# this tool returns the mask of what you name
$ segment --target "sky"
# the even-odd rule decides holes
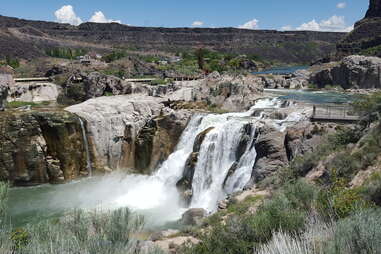
[[[349,31],[353,28],[353,24],[364,16],[369,4],[369,0],[265,0],[194,0],[190,1],[178,0],[79,0],[1,0],[0,15],[36,20],[53,21],[77,25],[83,22],[116,22],[136,26],[177,27],[237,27],[247,29],[305,30],[326,31]]]

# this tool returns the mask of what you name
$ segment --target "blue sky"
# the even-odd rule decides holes
[[[195,26],[202,27],[240,27],[250,29],[257,29],[318,30],[337,31],[350,29],[354,22],[362,18],[365,14],[369,0],[321,0],[317,1],[307,0],[238,0],[234,1],[228,0],[195,0],[191,1],[179,0],[82,0],[65,1],[61,0],[2,0],[0,11],[1,15],[37,20],[68,22],[76,24],[90,20],[97,22],[117,21],[126,24],[142,26],[187,27]]]

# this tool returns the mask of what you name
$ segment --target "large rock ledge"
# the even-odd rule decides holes
[[[111,169],[138,170],[139,173],[151,173],[173,150],[177,143],[179,138],[191,115],[189,111],[181,110],[175,111],[164,106],[163,99],[141,95],[122,95],[120,96],[104,97],[94,98],[83,103],[66,108],[67,111],[77,114],[86,120],[89,141],[92,152],[92,160],[94,168],[103,169]]]

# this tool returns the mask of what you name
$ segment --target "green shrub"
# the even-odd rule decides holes
[[[13,230],[11,234],[11,239],[13,243],[14,248],[17,250],[19,250],[27,246],[30,239],[30,234],[25,230],[21,228],[19,228],[14,230]]]
[[[364,209],[372,207],[372,203],[364,199],[359,189],[350,189],[346,187],[347,183],[347,180],[343,178],[338,177],[334,170],[331,177],[332,184],[329,186],[320,190],[318,197],[317,206],[318,210],[323,217],[327,219],[335,219],[344,218],[348,216],[356,211],[360,209]]]
[[[20,67],[20,63],[18,59],[16,58],[12,58],[14,57],[7,56],[4,63],[7,65],[8,65],[15,69],[19,67]]]
[[[88,51],[85,49],[81,49],[75,48],[77,49],[67,48],[51,48],[53,49],[49,49],[45,50],[45,52],[48,56],[58,58],[70,59],[74,59],[79,56],[83,56],[87,54]]]
[[[127,56],[128,55],[127,52],[123,51],[111,51],[113,52],[109,54],[102,57],[102,60],[108,63],[110,63],[114,61],[118,60]]]
[[[375,203],[376,205],[381,206],[381,174],[379,173],[374,173],[368,180],[360,189],[361,194],[368,200]]]
[[[375,92],[368,96],[363,96],[353,103],[354,108],[361,116],[364,122],[368,124],[377,120],[380,120],[381,104],[381,92]]]
[[[381,210],[379,209],[360,210],[353,215],[345,219],[338,221],[334,235],[334,240],[327,243],[326,253],[343,254],[353,254],[364,253],[375,254],[380,253],[381,247]]]
[[[200,254],[207,253],[228,253],[232,254],[253,253],[254,248],[258,247],[261,243],[265,243],[271,239],[273,232],[283,231],[289,233],[296,234],[302,232],[304,228],[307,215],[315,196],[315,190],[310,186],[304,182],[298,182],[293,186],[288,186],[283,190],[277,193],[272,199],[264,201],[263,205],[260,206],[255,214],[247,214],[245,210],[249,206],[236,204],[234,209],[228,207],[228,214],[232,212],[235,215],[228,218],[225,225],[220,225],[218,216],[213,218],[213,227],[210,233],[200,236],[203,240],[200,244],[186,249],[184,253]]]

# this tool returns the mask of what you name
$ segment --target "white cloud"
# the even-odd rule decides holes
[[[335,15],[329,18],[329,19],[318,22],[314,19],[311,21],[303,24],[296,28],[296,30],[301,30],[320,31],[341,32],[349,32],[353,30],[353,24],[352,26],[348,26],[345,21],[345,18],[342,16],[337,16]]]
[[[59,23],[68,23],[74,25],[78,25],[82,23],[82,21],[80,17],[78,17],[74,11],[73,7],[70,5],[66,5],[64,6],[63,6],[54,13],[56,18]]]
[[[318,24],[314,18],[312,21],[305,23],[304,23],[297,28],[297,30],[304,30],[319,31],[320,29],[320,27],[319,22]]]
[[[282,27],[281,26],[281,31],[288,31],[292,30],[292,26],[291,25],[287,25]]]
[[[249,21],[242,25],[238,26],[238,28],[245,29],[257,29],[258,27],[259,20],[255,19],[254,19],[250,21]]]
[[[336,7],[340,9],[342,9],[346,8],[347,5],[346,2],[342,2],[338,3]]]
[[[91,17],[89,21],[91,22],[98,23],[121,23],[121,21],[119,20],[114,20],[105,18],[107,17],[102,13],[104,12],[98,11],[94,13],[92,17]]]
[[[200,27],[204,25],[204,22],[200,21],[195,21],[192,23],[192,27]]]

